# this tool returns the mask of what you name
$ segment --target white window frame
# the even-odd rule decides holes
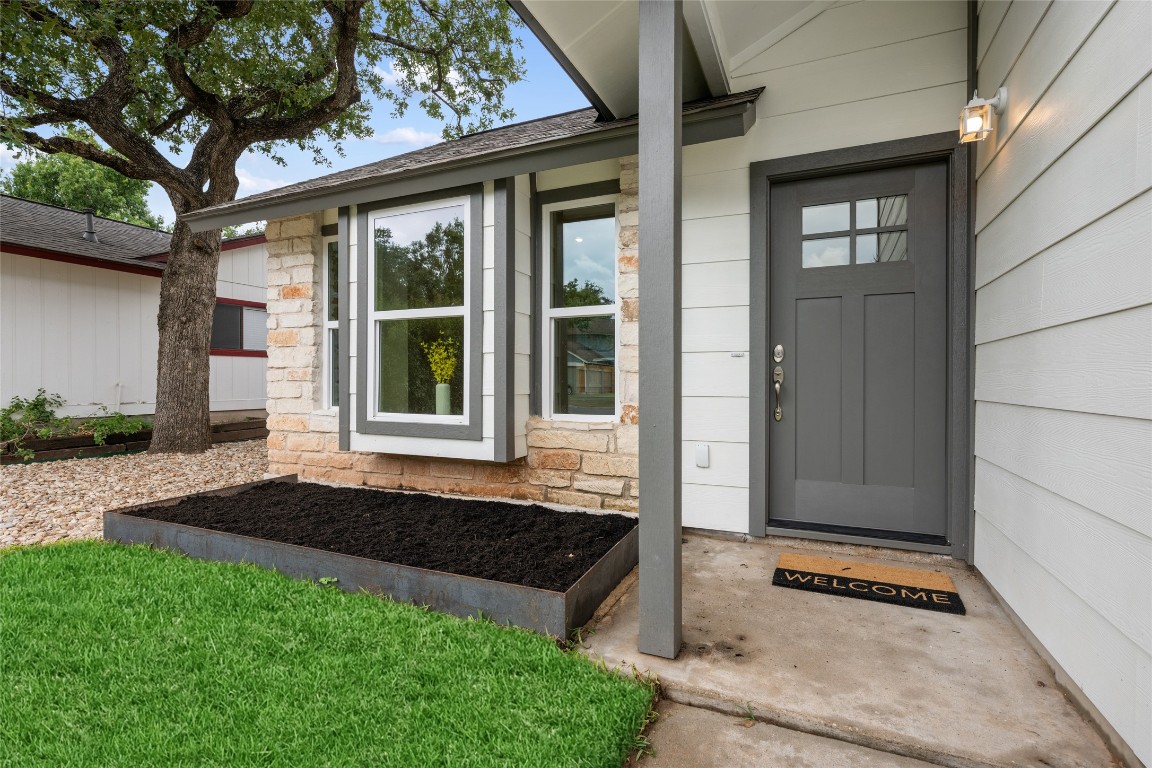
[[[543,417],[551,420],[596,423],[614,423],[619,419],[621,408],[618,365],[620,348],[621,308],[619,293],[619,194],[601,196],[565,201],[544,205],[541,209],[542,248],[541,303],[542,326],[541,339],[541,375],[542,389],[541,408]],[[615,229],[615,243],[613,265],[614,299],[611,305],[556,308],[551,307],[553,267],[552,242],[554,229],[553,214],[563,211],[605,205],[612,204]],[[554,344],[553,321],[561,318],[602,316],[614,316],[615,360],[617,364],[614,370],[614,414],[572,414],[555,412],[554,369]]]
[[[463,305],[459,307],[439,307],[420,309],[378,311],[374,309],[376,297],[374,293],[376,260],[374,249],[366,243],[368,274],[366,287],[368,311],[364,331],[370,334],[366,397],[372,397],[366,402],[368,421],[383,423],[410,423],[464,425],[470,424],[471,351],[471,270],[471,196],[456,196],[410,205],[372,209],[367,214],[369,243],[374,242],[377,221],[385,217],[458,206],[463,208],[464,242],[463,246],[464,272]],[[463,415],[445,416],[384,412],[378,411],[378,377],[380,357],[378,322],[391,320],[451,317],[462,316],[464,320],[462,357],[464,390],[463,395]]]
[[[321,370],[323,378],[322,391],[322,401],[323,409],[331,411],[339,411],[339,406],[333,404],[332,380],[333,374],[332,348],[330,340],[333,331],[339,334],[339,319],[329,320],[329,297],[330,293],[329,276],[329,245],[337,242],[337,249],[339,240],[337,236],[322,238],[322,263],[321,267],[322,277],[322,319],[323,337],[320,343],[322,360]],[[340,254],[337,250],[337,260]]]

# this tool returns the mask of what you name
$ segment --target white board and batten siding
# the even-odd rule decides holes
[[[686,526],[737,532],[748,532],[749,478],[749,296],[750,245],[749,164],[763,160],[954,130],[958,109],[966,100],[966,8],[963,2],[869,2],[832,6],[781,38],[767,38],[760,53],[747,49],[727,59],[732,91],[766,87],[757,104],[757,121],[747,136],[685,147],[683,158],[682,386],[683,390],[683,521]],[[710,445],[710,467],[701,469],[694,464],[697,443]]]
[[[154,413],[158,344],[159,278],[2,252],[0,256],[0,402],[7,404],[13,396],[32,397],[39,388],[62,396],[69,405],[57,412],[70,416],[92,416],[101,406],[131,415]],[[211,357],[210,397],[212,410],[263,408],[265,403],[264,358]],[[222,253],[222,279],[218,284],[218,295],[230,298],[264,301],[262,245]],[[244,257],[243,273],[227,273],[236,253],[251,250],[258,252]]]
[[[987,2],[981,7],[979,80],[981,95],[1008,88],[1008,106],[991,138],[979,146],[977,166],[975,519],[974,563],[1138,758],[1152,765],[1152,82],[1152,4],[1144,2],[1096,3]]]

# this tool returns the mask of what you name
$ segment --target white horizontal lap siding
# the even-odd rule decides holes
[[[159,278],[10,254],[0,254],[0,402],[6,405],[13,396],[32,397],[39,388],[63,397],[69,405],[57,412],[70,416],[91,416],[100,406],[130,414],[151,413],[154,409],[158,335],[156,322],[159,300]]]
[[[763,50],[742,52],[728,68],[733,90],[766,87],[757,105],[758,121],[746,136],[684,148],[682,311],[683,506],[685,526],[748,532],[748,467],[750,247],[749,163],[769,159],[952,130],[966,91],[966,14],[964,2],[917,2],[913,3],[857,3],[831,8]],[[695,446],[700,442],[710,447],[710,467],[700,468],[695,465]]]
[[[1145,3],[987,3],[981,17],[981,96],[1006,85],[1010,99],[993,135],[978,151],[976,285],[975,564],[1141,761],[1152,764],[1152,505],[1152,167],[1152,53],[1152,5]]]
[[[217,297],[249,301],[266,302],[266,263],[267,257],[265,245],[261,244],[221,251],[220,268],[217,283]]]

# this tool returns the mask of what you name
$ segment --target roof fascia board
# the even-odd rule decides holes
[[[543,45],[597,111],[601,120],[609,121],[617,119],[606,103],[596,92],[559,46],[551,37],[527,7],[523,0],[507,0],[508,4]]]
[[[159,278],[163,275],[163,267],[139,266],[123,262],[65,253],[7,242],[1,242],[0,251],[12,254],[107,270],[141,275]]]
[[[202,231],[264,219],[274,219],[376,200],[419,194],[496,179],[632,155],[638,151],[637,123],[550,143],[517,148],[506,152],[468,159],[459,165],[429,169],[406,176],[339,187],[327,191],[214,214],[186,216],[185,220],[193,231]],[[756,107],[754,101],[735,104],[723,108],[684,115],[682,144],[689,145],[745,135],[756,121]]]
[[[703,0],[687,0],[683,6],[683,14],[686,28],[711,95],[715,97],[725,95],[731,92],[727,74],[717,38]]]

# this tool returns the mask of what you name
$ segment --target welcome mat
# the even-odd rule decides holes
[[[966,610],[950,577],[938,572],[786,553],[779,556],[772,583],[777,586],[856,598],[962,615]]]

